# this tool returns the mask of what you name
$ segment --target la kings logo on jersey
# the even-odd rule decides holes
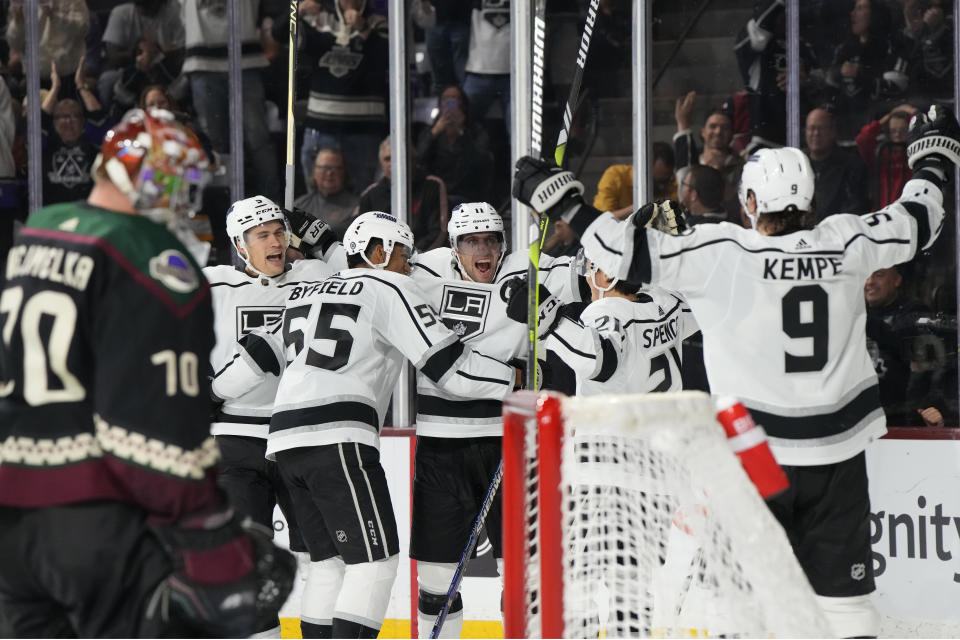
[[[442,302],[440,310],[441,318],[445,325],[457,334],[461,340],[466,340],[483,332],[485,327],[488,312],[490,305],[491,291],[482,290],[452,285],[444,285],[442,295]]]
[[[254,329],[261,328],[279,321],[282,315],[282,308],[278,307],[238,306],[236,309],[237,331],[236,335],[237,339],[249,333]]]

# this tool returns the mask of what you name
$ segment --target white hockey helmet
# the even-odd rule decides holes
[[[496,233],[500,235],[501,243],[497,266],[497,271],[501,267],[503,255],[506,251],[506,239],[502,217],[497,213],[493,206],[485,202],[471,202],[457,205],[452,211],[447,225],[450,244],[462,273],[466,273],[460,260],[458,242],[461,237],[476,233]]]
[[[396,216],[380,211],[370,211],[357,216],[349,226],[344,234],[343,244],[347,255],[353,255],[360,254],[372,268],[383,269],[389,262],[394,246],[399,243],[414,252],[414,236],[408,225],[397,220]],[[366,255],[366,251],[371,240],[376,238],[382,241],[386,256],[385,260],[379,264],[372,263]]]
[[[814,193],[814,172],[806,155],[798,149],[789,147],[775,149],[762,149],[750,156],[743,168],[739,188],[739,199],[742,206],[746,209],[748,191],[754,192],[757,207],[756,214],[793,210],[802,211],[810,211]],[[754,227],[756,226],[756,216],[750,216]]]
[[[259,195],[234,202],[227,211],[226,220],[226,229],[228,236],[232,241],[239,257],[244,261],[246,267],[258,273],[262,273],[250,264],[245,237],[246,231],[275,220],[282,222],[285,231],[286,245],[290,245],[291,231],[289,225],[280,207],[268,198]]]

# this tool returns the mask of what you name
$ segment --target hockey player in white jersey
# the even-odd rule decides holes
[[[689,307],[680,297],[657,287],[647,287],[606,275],[581,249],[575,260],[576,271],[585,277],[590,288],[592,301],[577,318],[561,317],[556,326],[546,337],[543,349],[557,354],[556,363],[564,363],[575,371],[577,395],[640,393],[678,391],[682,389],[681,345],[684,340],[698,330]],[[610,346],[617,356],[611,357]]]
[[[278,503],[287,521],[291,551],[305,552],[306,548],[299,531],[288,493],[275,464],[264,457],[270,417],[278,382],[278,370],[269,372],[255,388],[236,397],[217,375],[233,365],[235,342],[244,338],[251,355],[263,352],[262,338],[250,332],[279,321],[286,298],[292,287],[307,282],[319,282],[336,270],[321,259],[307,259],[289,263],[285,255],[291,236],[290,227],[282,209],[263,195],[234,202],[226,214],[226,231],[243,267],[224,265],[207,267],[202,270],[211,284],[216,343],[210,357],[214,374],[213,391],[227,398],[216,410],[211,428],[221,452],[219,482],[234,508],[273,531],[273,506]],[[342,249],[334,234],[322,222],[316,221],[311,240],[322,239],[315,251],[346,264]],[[302,247],[316,247],[318,243],[308,241]]]
[[[782,523],[836,636],[876,636],[880,626],[869,596],[874,589],[869,537],[869,508],[864,448],[885,432],[885,418],[879,401],[877,379],[866,349],[863,283],[872,271],[908,261],[935,241],[943,225],[942,186],[960,159],[960,129],[952,113],[940,107],[932,107],[912,120],[907,158],[914,173],[899,200],[879,211],[861,216],[845,214],[830,215],[814,227],[803,225],[814,194],[814,178],[808,159],[797,149],[760,150],[744,167],[740,195],[756,231],[725,224],[698,226],[677,237],[646,229],[645,222],[658,208],[649,204],[622,222],[585,204],[573,175],[529,157],[518,162],[513,192],[522,202],[564,218],[581,237],[584,246],[603,271],[632,281],[653,282],[680,292],[690,304],[704,335],[704,359],[712,391],[740,398],[766,430],[772,450],[790,478],[792,488],[771,502],[771,509]]]
[[[427,375],[418,375],[417,422],[418,440],[415,463],[410,554],[418,561],[419,596],[418,627],[422,638],[428,635],[443,604],[456,567],[500,459],[502,428],[501,399],[475,400],[466,395],[441,388]],[[505,361],[525,357],[527,346],[526,327],[511,320],[506,311],[513,285],[526,273],[528,258],[526,250],[507,254],[503,220],[488,202],[464,203],[453,209],[448,225],[450,245],[417,255],[412,274],[439,312],[440,319],[466,342],[484,353]],[[570,257],[555,260],[544,255],[541,276],[558,295],[568,300],[579,300],[576,275],[570,268]],[[486,519],[486,530],[496,558],[502,558],[500,533],[501,511],[497,496]],[[440,637],[459,637],[463,621],[462,598],[458,595],[447,617]],[[557,311],[553,302],[543,299],[540,307],[550,314],[543,327],[552,325]],[[526,285],[515,296],[526,300]]]
[[[388,214],[370,211],[356,218],[343,236],[349,268],[319,283],[295,287],[287,300],[282,326],[271,335],[282,336],[282,345],[267,337],[270,358],[238,358],[236,368],[254,374],[245,384],[250,387],[270,369],[283,368],[270,425],[267,456],[276,459],[293,499],[294,509],[311,556],[311,569],[303,600],[301,627],[305,637],[377,637],[397,571],[398,536],[386,481],[379,460],[379,434],[392,390],[407,359],[435,384],[461,397],[500,401],[521,383],[518,369],[476,352],[442,323],[416,283],[408,277],[413,238],[409,228]]]

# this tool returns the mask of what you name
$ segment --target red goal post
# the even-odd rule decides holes
[[[782,530],[742,468],[716,418],[716,405],[709,395],[696,392],[626,396],[567,397],[548,393],[518,392],[505,401],[503,447],[504,615],[505,637],[670,637],[674,636],[825,637],[829,634],[809,585]]]

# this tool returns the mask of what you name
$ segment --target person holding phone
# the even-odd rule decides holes
[[[439,177],[446,183],[450,207],[469,201],[482,201],[488,198],[492,177],[491,170],[493,157],[489,147],[489,140],[485,131],[471,122],[469,104],[466,95],[460,87],[452,85],[442,91],[438,99],[435,119],[431,128],[423,131],[419,139],[417,149],[423,169],[428,173]]]

